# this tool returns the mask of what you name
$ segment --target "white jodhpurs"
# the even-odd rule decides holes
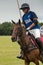
[[[28,31],[30,32],[30,33],[34,35],[35,38],[40,38],[40,29],[33,29]],[[28,32],[25,33],[28,34]]]

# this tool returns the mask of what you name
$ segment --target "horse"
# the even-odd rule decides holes
[[[20,19],[18,23],[15,23],[12,19],[12,21],[14,24],[14,26],[12,34],[12,38],[11,38],[13,42],[18,41],[19,44],[22,51],[23,51],[24,57],[25,65],[29,65],[31,61],[32,62],[33,62],[37,65],[39,65],[39,59],[42,63],[43,61],[43,60],[41,56],[40,57],[40,52],[38,47],[31,42],[30,37],[29,35],[26,35],[26,31],[24,26],[21,25],[21,23]]]

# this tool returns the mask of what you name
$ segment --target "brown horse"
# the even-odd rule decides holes
[[[18,40],[19,42],[19,46],[20,44],[21,50],[22,50],[24,55],[25,65],[29,65],[31,61],[32,62],[33,62],[37,65],[39,65],[39,60],[43,61],[41,60],[43,60],[41,56],[40,58],[40,53],[38,48],[36,47],[38,46],[36,46],[31,42],[30,37],[29,35],[26,35],[25,27],[21,25],[20,19],[18,23],[15,23],[13,22],[15,21],[11,21],[15,24],[14,25],[14,27],[12,35],[12,41],[14,41],[14,42]]]

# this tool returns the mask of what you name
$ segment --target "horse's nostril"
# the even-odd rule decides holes
[[[15,40],[16,42],[16,38],[11,38],[13,43]]]

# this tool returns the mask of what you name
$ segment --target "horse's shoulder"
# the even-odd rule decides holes
[[[29,40],[29,36],[27,35],[26,34],[25,38],[28,42]]]

